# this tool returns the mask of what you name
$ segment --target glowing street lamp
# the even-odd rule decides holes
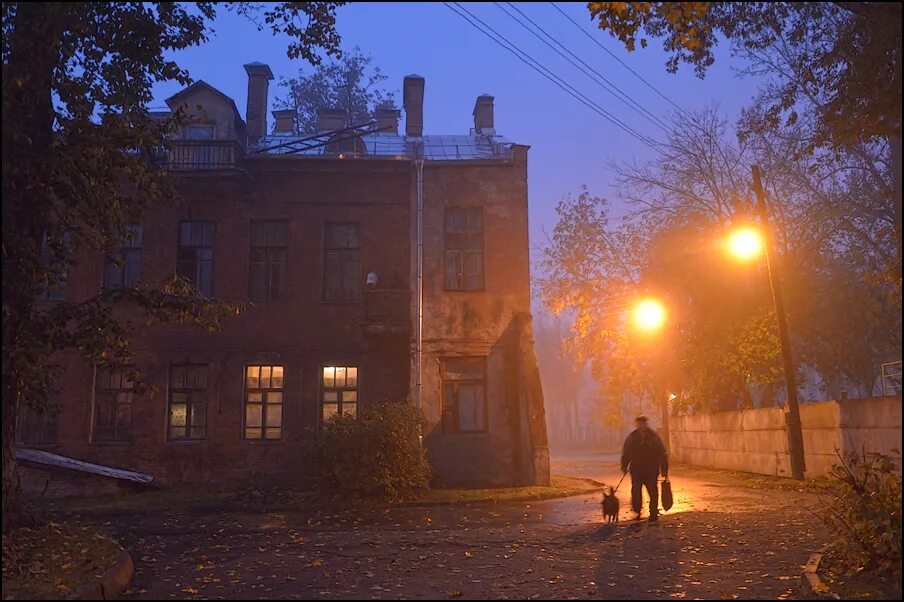
[[[651,298],[645,299],[638,303],[633,312],[633,320],[635,325],[641,330],[651,332],[659,330],[664,324],[666,320],[667,314],[665,307],[660,301]]]
[[[765,248],[763,237],[759,230],[750,226],[746,226],[737,229],[731,233],[727,241],[727,245],[730,252],[734,257],[742,261],[749,261],[758,257],[763,254]]]

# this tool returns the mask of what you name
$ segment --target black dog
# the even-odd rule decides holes
[[[605,522],[610,523],[617,522],[619,519],[619,513],[620,505],[618,499],[615,495],[614,489],[610,486],[607,491],[603,491],[602,509]]]

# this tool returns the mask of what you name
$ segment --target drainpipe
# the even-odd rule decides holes
[[[417,174],[417,239],[416,276],[417,298],[416,345],[415,362],[416,378],[415,399],[417,408],[421,410],[422,404],[421,396],[422,392],[422,355],[424,302],[423,295],[423,272],[424,222],[423,173],[424,162],[423,158],[418,158],[415,162]],[[423,439],[422,433],[419,438]]]

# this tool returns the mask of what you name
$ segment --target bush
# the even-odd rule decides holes
[[[377,406],[363,410],[357,418],[337,416],[326,422],[320,444],[320,465],[324,481],[342,491],[395,498],[412,490],[427,487],[432,473],[419,438],[424,422],[423,412],[407,403],[386,402]]]
[[[861,569],[869,570],[899,572],[902,560],[902,479],[899,472],[900,455],[896,458],[881,453],[852,451],[844,457],[838,452],[840,463],[832,467],[829,476],[839,484],[838,489],[832,502],[825,505],[823,520],[832,531],[840,536],[839,551],[844,562],[854,571]]]

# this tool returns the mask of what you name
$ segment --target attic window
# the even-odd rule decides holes
[[[191,140],[213,140],[215,136],[215,129],[213,125],[188,125],[186,132],[186,139]]]

